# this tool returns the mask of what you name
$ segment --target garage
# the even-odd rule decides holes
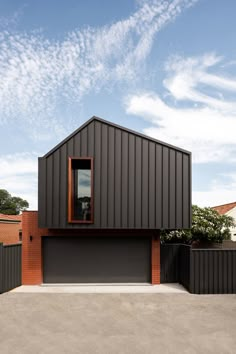
[[[54,237],[43,236],[43,283],[124,283],[151,282],[151,241],[150,237],[130,237],[126,235],[125,237],[109,236],[104,237],[100,236],[89,236],[85,237],[67,236]]]

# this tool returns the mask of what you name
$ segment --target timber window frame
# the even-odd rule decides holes
[[[94,168],[94,164],[93,157],[69,157],[68,160],[68,222],[71,223],[86,224],[90,224],[94,223],[94,189],[93,182]],[[91,191],[89,212],[90,218],[88,219],[80,219],[78,215],[76,215],[75,205],[76,195],[76,189],[79,190],[79,186],[75,183],[77,183],[75,176],[76,171],[81,170],[86,169],[91,171],[90,178],[90,191]],[[78,168],[84,165],[90,166],[89,169],[85,168]]]

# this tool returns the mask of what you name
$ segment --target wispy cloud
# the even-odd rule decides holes
[[[236,201],[236,170],[235,172],[227,174],[222,175],[218,175],[211,183],[209,190],[205,191],[193,191],[193,203],[197,204],[201,206],[214,206],[232,202]]]
[[[166,96],[163,98],[156,93],[146,93],[129,97],[126,102],[126,108],[128,113],[144,117],[150,123],[150,127],[145,129],[145,133],[154,137],[185,148],[192,151],[194,161],[202,163],[209,162],[236,162],[236,144],[235,140],[236,122],[236,103],[229,98],[228,93],[236,93],[236,78],[230,78],[225,74],[217,72],[217,69],[224,59],[213,54],[207,54],[200,57],[187,58],[177,57],[171,58],[166,65],[166,79],[162,82],[166,90]],[[213,69],[216,73],[211,73]]]
[[[22,17],[24,9],[26,6],[26,4],[25,4],[22,6],[16,11],[11,15],[9,16],[0,16],[0,29],[6,29],[10,27],[13,28],[15,28],[19,22],[21,17]]]
[[[47,130],[57,126],[59,134],[68,123],[64,124],[63,120],[58,118],[57,114],[62,106],[81,101],[82,97],[93,90],[98,91],[102,88],[109,88],[118,82],[127,83],[136,78],[141,65],[148,55],[151,49],[155,35],[167,24],[172,21],[186,8],[194,4],[196,0],[172,0],[166,1],[155,0],[142,3],[141,7],[128,18],[108,26],[96,29],[90,28],[66,34],[63,41],[54,41],[46,39],[42,33],[13,33],[9,31],[0,31],[0,124],[12,120],[19,120],[23,123],[29,124],[37,130],[39,126]]]
[[[0,188],[5,189],[14,196],[18,196],[28,201],[30,205],[30,209],[37,210],[37,183],[38,161],[36,157],[40,155],[36,153],[17,153],[10,155],[0,156]]]

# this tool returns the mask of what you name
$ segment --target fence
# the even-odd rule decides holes
[[[21,285],[21,244],[4,245],[0,242],[0,293],[6,292],[16,287]]]
[[[191,246],[179,244],[167,244],[165,245],[161,245],[161,282],[179,282],[192,293],[197,294],[236,294],[236,249],[192,249]]]
[[[190,270],[191,274],[190,279],[190,292],[197,294],[236,294],[236,249],[191,249],[191,259]]]
[[[179,258],[180,260],[179,254],[180,244],[169,244],[165,245],[161,245],[161,254],[160,252],[161,260],[161,283],[170,283],[179,282]]]

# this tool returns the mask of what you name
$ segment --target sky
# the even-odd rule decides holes
[[[29,200],[31,210],[37,209],[37,175],[38,157],[42,156],[91,117],[97,116],[192,152],[192,202],[201,206],[213,206],[236,201],[236,41],[236,0],[121,0],[117,1],[103,0],[44,0],[38,1],[0,0],[0,189],[6,189],[13,195]]]

